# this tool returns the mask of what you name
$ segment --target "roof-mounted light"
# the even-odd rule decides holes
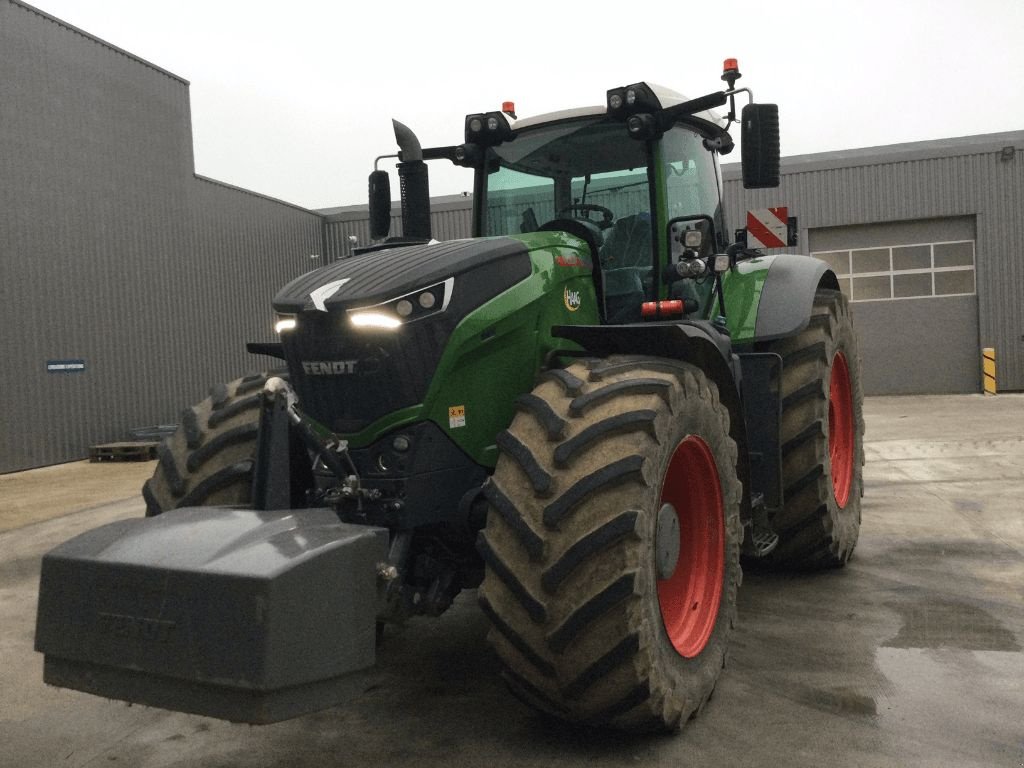
[[[736,80],[742,77],[738,67],[738,60],[735,58],[726,58],[723,63],[723,72],[721,79],[727,82],[730,90],[734,89]]]
[[[483,146],[494,146],[512,138],[512,129],[504,112],[494,112],[474,114],[466,116],[465,129],[465,140],[467,144],[475,144]]]
[[[623,87],[612,89],[607,92],[607,111],[613,118],[624,120],[633,114],[655,112],[661,109],[663,105],[651,86],[646,83],[639,83]]]

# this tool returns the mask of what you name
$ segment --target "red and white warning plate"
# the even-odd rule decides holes
[[[747,212],[747,248],[782,248],[787,246],[788,234],[788,207],[783,207],[751,210]]]

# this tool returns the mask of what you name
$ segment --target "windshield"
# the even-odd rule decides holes
[[[543,224],[557,218],[588,218],[603,228],[609,227],[615,220],[650,210],[650,203],[645,143],[628,139],[621,125],[601,117],[560,123],[525,132],[512,141],[493,149],[500,168],[487,179],[487,207],[484,225],[486,235],[506,235],[534,231]],[[582,206],[600,206],[603,210]]]
[[[513,140],[490,151],[498,169],[488,175],[483,229],[484,235],[511,235],[535,231],[542,225],[558,218],[588,219],[606,231],[620,222],[627,225],[652,220],[647,143],[628,138],[622,125],[602,116],[562,122],[523,132]],[[680,125],[665,133],[656,154],[661,167],[667,217],[702,214],[712,217],[720,233],[722,228],[719,181],[712,153],[703,148],[700,136]]]

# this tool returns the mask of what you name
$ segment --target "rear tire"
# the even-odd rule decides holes
[[[796,336],[768,343],[764,350],[783,355],[781,439],[785,501],[783,510],[771,521],[780,542],[768,558],[768,563],[787,568],[810,570],[842,566],[850,559],[860,535],[864,422],[863,418],[859,352],[846,297],[840,291],[819,289],[815,296],[809,326]]]
[[[158,464],[153,476],[143,486],[143,496],[147,507],[146,516],[153,516],[173,508],[206,505],[245,505],[250,503],[252,476],[260,414],[260,391],[269,376],[276,375],[286,378],[288,374],[281,372],[255,374],[212,387],[208,398],[182,412],[178,429],[158,447]]]
[[[737,589],[741,578],[739,562],[741,486],[736,473],[737,448],[729,435],[729,417],[714,384],[693,365],[648,358],[615,357],[549,372],[532,393],[519,398],[520,412],[497,441],[502,455],[484,491],[492,507],[478,545],[487,565],[479,601],[492,626],[488,638],[505,666],[504,676],[513,693],[532,707],[564,720],[631,731],[677,729],[710,698],[725,660],[727,641],[735,619]],[[657,538],[659,511],[666,502],[674,504],[679,531]],[[659,580],[658,567],[666,574],[665,557],[655,552],[666,543],[678,545],[678,563],[670,578]]]

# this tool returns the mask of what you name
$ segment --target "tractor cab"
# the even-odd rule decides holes
[[[735,59],[728,59],[722,77],[730,88],[692,100],[668,89],[644,82],[607,91],[605,105],[568,110],[517,120],[513,103],[506,102],[500,111],[466,115],[465,144],[424,150],[407,127],[395,122],[405,237],[389,239],[385,246],[430,241],[429,198],[425,160],[444,159],[474,170],[473,237],[523,237],[536,232],[566,232],[587,244],[602,324],[618,325],[648,320],[712,319],[712,312],[725,315],[720,275],[736,263],[737,247],[720,259],[711,258],[729,249],[722,202],[722,180],[717,157],[734,149],[728,128],[736,119],[735,96],[745,91],[752,100],[742,111],[744,185],[748,188],[777,187],[779,162],[777,105],[753,103],[749,89],[734,87],[740,75]],[[385,238],[390,224],[390,190],[386,171],[375,170],[370,179],[371,236]],[[711,110],[729,104],[726,118]]]
[[[701,231],[704,254],[725,246],[721,198],[721,179],[714,152],[704,148],[702,135],[689,126],[675,125],[657,138],[634,140],[621,122],[602,108],[554,113],[516,123],[516,140],[487,148],[476,201],[478,235],[518,235],[539,231],[565,231],[586,241],[592,255],[595,283],[605,323],[640,322],[643,303],[671,297],[689,299],[689,307],[696,312],[707,309],[711,283],[680,282],[676,291],[669,291],[661,278],[665,266],[678,262],[682,251],[678,232],[673,233],[669,222],[684,216],[690,229]]]

